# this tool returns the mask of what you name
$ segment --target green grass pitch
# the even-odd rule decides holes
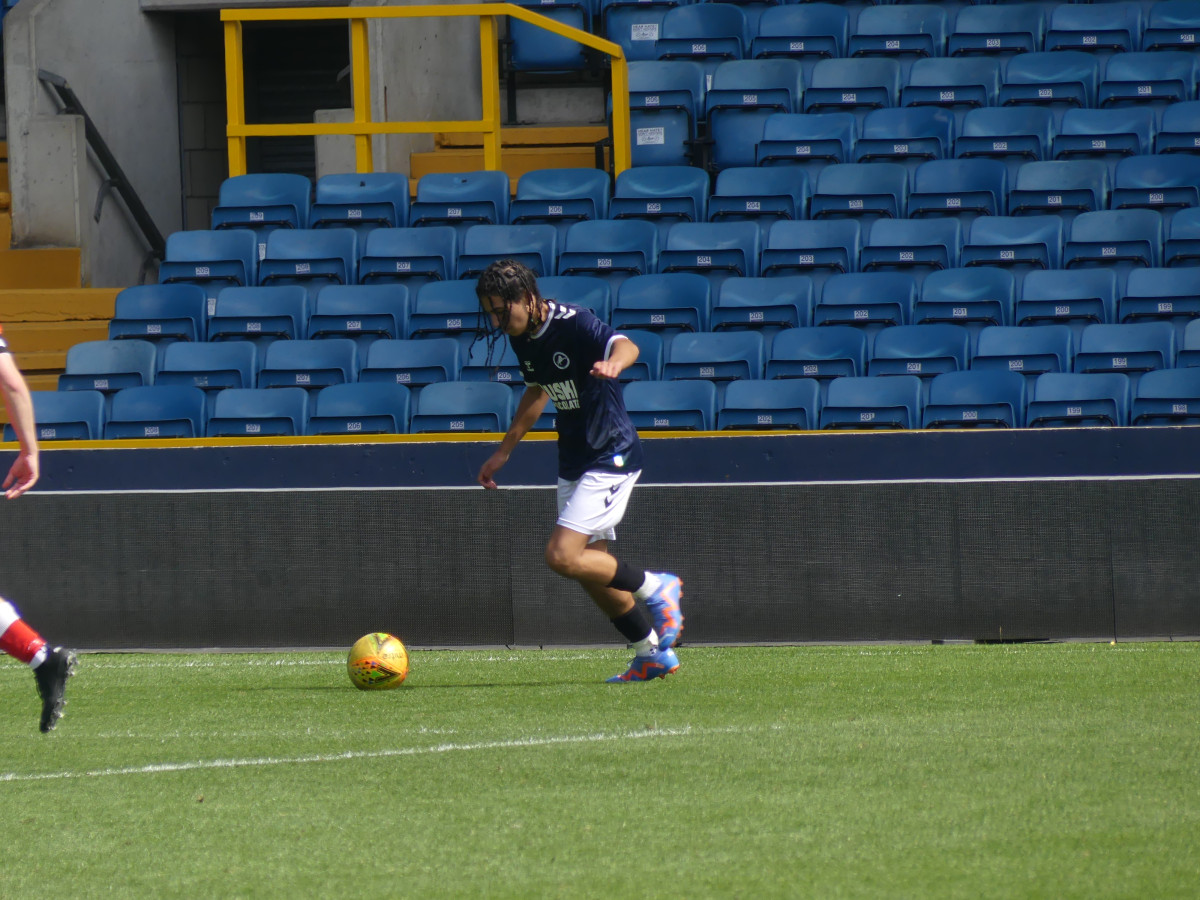
[[[0,663],[0,895],[108,897],[616,897],[964,897],[1195,897],[1200,879],[1200,645],[1190,643],[682,648],[679,674],[646,685],[604,685],[629,659],[623,650],[415,652],[409,681],[395,692],[359,693],[346,680],[344,654],[87,654],[68,688],[67,714],[53,734],[40,735],[32,676],[15,662]]]

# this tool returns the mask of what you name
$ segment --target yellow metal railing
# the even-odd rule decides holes
[[[250,137],[349,135],[355,138],[357,172],[374,171],[371,136],[379,134],[414,134],[444,132],[483,132],[484,166],[489,170],[501,169],[501,139],[499,73],[497,54],[497,16],[508,15],[607,54],[611,59],[613,106],[613,164],[616,174],[629,168],[631,162],[627,62],[619,45],[584,31],[563,24],[525,8],[506,3],[475,3],[471,4],[392,7],[342,7],[223,9],[225,48],[229,175],[239,175],[247,172],[246,140]],[[370,111],[371,85],[367,31],[369,20],[378,19],[476,16],[479,20],[482,85],[482,117],[478,120],[399,122],[374,122]],[[338,20],[348,20],[350,29],[353,121],[345,123],[323,123],[247,124],[245,120],[245,90],[242,32],[244,22]]]

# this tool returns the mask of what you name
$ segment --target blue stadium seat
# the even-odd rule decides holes
[[[760,333],[753,331],[709,332],[678,335],[667,348],[662,380],[703,379],[716,382],[724,382],[742,379],[762,379],[765,357],[764,340]]]
[[[986,56],[974,57],[964,56],[957,58],[936,58],[918,59],[912,66],[901,93],[901,101],[905,107],[919,107],[932,106],[946,109],[954,113],[956,131],[968,110],[995,106],[999,90],[1001,65],[998,59]]]
[[[319,177],[315,186],[315,197],[309,213],[308,227],[313,229],[336,227],[353,228],[362,242],[370,230],[380,227],[404,227],[408,225],[410,198],[409,179],[404,173],[370,172],[329,174]]]
[[[847,55],[853,57],[869,57],[880,56],[889,58],[915,59],[927,57],[939,57],[945,54],[948,25],[948,17],[944,6],[931,3],[915,3],[906,5],[870,6],[861,12],[847,42]]]
[[[411,392],[404,385],[392,383],[351,383],[330,385],[316,393],[306,431],[308,435],[352,434],[402,434],[408,431],[411,403]]]
[[[359,265],[358,284],[385,283],[401,283],[407,285],[411,294],[430,281],[454,279],[457,271],[457,233],[450,226],[430,226],[421,228],[376,229],[368,235]]]
[[[415,227],[450,226],[460,235],[469,227],[479,224],[505,224],[508,220],[510,197],[509,177],[506,172],[481,170],[461,173],[429,173],[420,177],[417,183],[416,197],[410,206],[410,224]]]
[[[464,347],[473,339],[478,328],[484,321],[473,281],[459,281],[432,282],[421,287],[412,305],[409,320],[409,336],[421,338],[450,336],[462,342]]]
[[[1159,209],[1169,217],[1178,209],[1200,206],[1200,156],[1180,154],[1160,154],[1127,157],[1119,161],[1116,166],[1110,204],[1112,209],[1141,208]]]
[[[892,219],[884,218],[874,223],[860,254],[860,268],[863,272],[891,270],[900,270],[914,275],[920,285],[927,273],[958,266],[962,239],[962,226],[957,218]]]
[[[750,45],[750,32],[746,14],[739,6],[727,2],[684,3],[667,11],[663,18],[655,46],[655,57],[661,60],[689,60],[701,63],[705,68],[706,74],[711,74],[722,61],[745,58]]]
[[[1147,372],[1139,379],[1134,391],[1130,415],[1130,424],[1135,426],[1152,425],[1200,425],[1200,368],[1178,368]]]
[[[814,379],[795,379],[784,381],[755,381],[745,380],[732,382],[726,388],[724,398],[717,411],[717,430],[744,429],[758,430],[765,429],[811,430],[817,426],[820,408],[820,384]]]
[[[1155,138],[1154,153],[1200,153],[1200,100],[1190,100],[1171,104],[1162,111],[1161,125]]]
[[[227,341],[198,343],[178,342],[170,345],[165,349],[162,361],[155,377],[155,386],[180,385],[197,387],[207,391],[214,391],[232,387],[239,388],[253,388],[257,383],[258,351],[252,341]]]
[[[507,384],[483,381],[471,382],[456,381],[431,384],[422,389],[416,400],[416,408],[411,418],[410,429],[412,433],[443,432],[504,432],[511,422],[516,403],[513,391]]]
[[[608,282],[600,278],[582,275],[546,276],[538,279],[539,290],[544,298],[563,302],[589,309],[600,319],[607,322],[611,318],[612,292]]]
[[[123,388],[154,384],[157,356],[155,345],[148,341],[136,339],[120,340],[88,341],[76,343],[67,350],[64,373],[58,377],[58,391],[93,390],[109,395]]]
[[[265,345],[275,340],[302,338],[307,331],[309,302],[306,290],[300,285],[277,285],[261,287],[231,287],[225,289],[218,295],[213,316],[209,320],[208,334],[211,341],[236,340],[251,340],[264,351]]]
[[[468,348],[459,377],[463,381],[486,381],[502,383],[512,386],[523,384],[524,376],[518,359],[509,341],[502,341],[495,348],[490,350],[486,341],[481,340],[473,343]]]
[[[407,287],[401,284],[373,284],[369,285],[332,285],[322,288],[318,293],[308,321],[307,338],[320,339],[335,337],[353,339],[362,353],[374,341],[381,338],[399,339],[407,336],[410,299]]]
[[[852,163],[830,165],[820,172],[815,190],[810,200],[810,215],[812,219],[853,217],[868,222],[881,217],[897,218],[902,216],[907,204],[908,188],[908,171],[902,164],[888,162]]]
[[[733,221],[725,222],[681,223],[672,227],[668,233],[666,243],[659,255],[659,273],[692,272],[707,278],[715,291],[724,279],[732,276],[757,277],[761,242],[759,226],[755,222]]]
[[[299,436],[305,433],[308,416],[308,391],[295,387],[270,389],[246,389],[230,388],[217,392],[213,399],[207,426],[207,437],[258,436]]]
[[[1200,267],[1178,268],[1143,268],[1130,271],[1123,294],[1118,304],[1118,322],[1166,321],[1175,324],[1178,338],[1182,339],[1184,328],[1194,319],[1200,316]]]
[[[832,275],[826,282],[814,309],[814,325],[842,324],[865,328],[872,333],[884,327],[910,324],[916,297],[916,281],[911,275],[901,272],[864,272]]]
[[[704,98],[707,82],[704,67],[697,61],[630,61],[628,68],[628,84],[630,109],[631,159],[633,166],[660,165],[688,165],[701,163],[695,144],[700,132],[700,124],[704,117]]]
[[[42,441],[79,440],[98,440],[102,438],[106,414],[106,403],[104,393],[94,390],[64,391],[31,391],[37,440]],[[3,431],[4,441],[16,441],[16,434],[11,424],[5,423]]]
[[[1173,368],[1176,360],[1176,330],[1169,322],[1147,322],[1134,324],[1093,324],[1085,328],[1080,339],[1073,369],[1078,373],[1120,372],[1134,378],[1141,373],[1159,369]]]
[[[1164,232],[1162,216],[1155,210],[1139,209],[1105,210],[1081,213],[1071,224],[1069,238],[1064,247],[1062,262],[1064,268],[1098,265],[1114,268],[1124,276],[1133,267],[1160,266]]]
[[[767,337],[784,328],[807,327],[811,325],[814,294],[812,278],[798,275],[767,278],[736,277],[725,280],[721,285],[713,306],[710,322],[713,331],[757,330]]]
[[[1115,272],[1108,269],[1097,268],[1077,271],[1056,270],[1034,271],[1027,274],[1022,284],[1021,295],[1015,304],[1014,323],[1019,326],[1062,324],[1071,327],[1077,338],[1084,328],[1091,324],[1116,323],[1116,307],[1118,292],[1118,284]]]
[[[1057,122],[1065,109],[1094,107],[1101,63],[1094,55],[1078,50],[1060,50],[1019,54],[1008,61],[997,99],[999,106],[1032,105],[1053,110]]]
[[[258,388],[298,387],[314,390],[331,385],[357,381],[360,365],[356,344],[347,338],[330,338],[322,340],[303,340],[276,341],[267,347],[258,377]]]
[[[558,245],[563,245],[568,228],[576,222],[607,217],[612,184],[607,173],[599,169],[579,168],[561,168],[557,169],[539,169],[523,173],[518,180],[516,193],[510,205],[509,218],[512,225],[548,224],[555,226],[558,231]]]
[[[627,59],[631,61],[654,59],[655,44],[660,33],[662,21],[667,11],[687,0],[600,0],[601,27],[596,30],[609,40],[621,46]]]
[[[1027,427],[1125,426],[1129,424],[1130,386],[1128,377],[1124,374],[1108,373],[1103,374],[1047,373],[1041,375],[1035,380],[1027,408]]]
[[[570,228],[558,260],[558,274],[563,276],[582,275],[594,276],[607,282],[614,291],[621,282],[632,275],[653,273],[657,268],[660,236],[657,224],[643,220],[632,218],[620,220],[601,220],[580,222]]]
[[[989,265],[1008,268],[1020,278],[1028,270],[1056,268],[1060,267],[1063,238],[1063,220],[1055,215],[1039,216],[992,216],[980,217],[972,221],[960,257],[963,266]]]
[[[1005,4],[966,6],[959,11],[947,40],[947,55],[952,57],[981,55],[1007,57],[1017,54],[1042,50],[1046,25],[1045,13],[1040,3]]]
[[[1107,209],[1110,189],[1109,169],[1103,161],[1081,159],[1073,160],[1034,161],[1022,164],[1017,171],[1016,179],[1008,197],[1008,214],[1012,216],[1055,214],[1067,221],[1082,212]]]
[[[764,243],[770,226],[775,221],[806,218],[810,190],[808,177],[802,169],[793,166],[783,167],[748,166],[727,168],[718,173],[713,192],[709,199],[708,210],[710,222],[751,221],[758,225],[761,239]]]
[[[633,423],[639,431],[666,430],[712,431],[716,422],[717,390],[712,382],[701,380],[667,381],[646,381],[631,381],[624,388],[624,403]]]
[[[1010,181],[1015,178],[1018,167],[1025,162],[1049,158],[1056,126],[1052,110],[1035,106],[1015,106],[978,109],[966,112],[955,145],[955,157],[967,159],[986,158],[1004,162],[1008,168]]]
[[[521,262],[540,276],[554,273],[557,260],[558,231],[553,225],[543,224],[526,225],[476,225],[467,229],[461,240],[461,251],[458,256],[457,277],[475,280],[496,259],[513,259]]]
[[[914,375],[925,381],[944,372],[962,371],[969,367],[971,335],[964,327],[952,324],[926,324],[922,325],[900,325],[884,329],[876,334],[868,363],[868,375],[875,376]]]
[[[1164,244],[1163,253],[1163,263],[1169,267],[1187,267],[1200,265],[1200,207],[1181,210],[1171,220],[1167,239]]]
[[[266,254],[259,262],[259,285],[300,284],[314,289],[324,284],[352,284],[356,282],[358,263],[358,236],[351,228],[330,228],[326,229],[280,230],[268,236]]]
[[[970,331],[974,341],[982,328],[994,325],[1012,325],[1015,300],[1015,281],[1010,271],[995,267],[976,267],[972,268],[952,268],[930,273],[922,283],[920,295],[914,307],[913,322],[917,324],[948,323],[961,325]]]
[[[861,246],[862,225],[855,219],[830,219],[819,221],[786,221],[773,224],[768,232],[767,243],[760,256],[760,271],[765,276],[805,274],[812,276],[816,285],[822,284],[831,274],[857,271]]]
[[[913,106],[873,110],[864,117],[861,134],[854,147],[854,162],[893,162],[905,165],[911,171],[925,161],[944,158],[950,154],[953,146],[954,118],[951,112],[935,106]]]
[[[854,115],[860,123],[870,110],[897,106],[901,93],[901,65],[898,60],[885,58],[862,59],[823,59],[814,65],[803,99],[802,112],[811,113],[846,112]]]
[[[923,412],[922,428],[1017,428],[1025,425],[1026,393],[1026,379],[1016,372],[976,370],[947,372],[938,375],[930,381],[928,400]]]
[[[1112,165],[1121,157],[1152,153],[1156,131],[1154,111],[1150,108],[1131,107],[1106,109],[1070,109],[1065,112],[1053,144],[1054,159],[1067,160],[1084,158],[1103,160]]]
[[[1192,50],[1200,41],[1200,9],[1194,0],[1160,0],[1149,8],[1143,31],[1141,49],[1148,51],[1173,49]]]
[[[621,373],[620,381],[625,382],[637,380],[657,380],[661,378],[665,353],[662,338],[657,332],[631,328],[621,329],[622,334],[638,346],[639,354],[636,362]]]
[[[975,352],[971,364],[972,370],[997,370],[1014,372],[1032,378],[1047,372],[1071,372],[1074,361],[1074,340],[1072,330],[1066,325],[1046,325],[1033,327],[993,326],[985,328],[979,333]]]
[[[1200,367],[1200,320],[1194,320],[1188,322],[1184,329],[1183,341],[1177,353],[1176,362],[1177,367]]]
[[[701,222],[707,220],[707,205],[710,192],[710,177],[703,169],[687,166],[636,166],[619,173],[616,178],[614,192],[610,205],[610,217],[617,220],[632,218],[651,220],[659,227],[660,243],[665,239],[667,230],[676,222]]]
[[[206,339],[208,308],[208,299],[202,287],[190,284],[175,283],[137,286],[122,289],[115,298],[113,318],[109,322],[108,335],[110,340],[136,338],[150,341],[161,347],[167,343],[175,341],[202,341]]]
[[[205,436],[205,392],[197,387],[182,385],[156,385],[125,388],[116,392],[111,398],[111,406],[104,429],[105,439],[156,438],[192,438]]]
[[[910,374],[888,377],[845,377],[836,379],[829,383],[819,419],[820,429],[912,429],[920,427],[923,405],[921,379]]]
[[[776,58],[781,57],[795,59],[805,65],[805,76],[808,81],[813,66],[820,60],[844,56],[849,30],[850,15],[843,5],[831,3],[806,3],[775,5],[764,11],[758,21],[757,33],[752,37],[750,55],[755,58]]]
[[[461,371],[463,351],[458,340],[446,337],[440,338],[392,340],[382,339],[372,344],[367,350],[365,362],[359,374],[359,383],[383,382],[418,388],[434,383],[457,380]]]
[[[691,272],[636,275],[623,282],[618,289],[611,317],[611,325],[616,329],[636,328],[660,332],[668,345],[672,336],[679,333],[705,331],[709,330],[712,288],[710,282],[702,276]]]
[[[165,257],[159,266],[159,282],[165,284],[181,283],[198,285],[204,289],[210,303],[209,315],[219,289],[229,286],[251,286],[257,284],[257,268],[259,256],[257,235],[248,229],[231,229],[222,231],[182,231],[167,235]]]
[[[810,185],[814,183],[820,170],[829,164],[849,161],[858,132],[858,120],[850,113],[831,112],[822,114],[792,113],[776,113],[768,116],[763,125],[762,139],[756,144],[756,162],[758,166],[787,166],[800,168],[808,174]],[[778,7],[785,10],[792,7]]]
[[[1002,215],[1006,210],[1008,186],[1008,169],[1002,161],[984,158],[931,160],[918,166],[913,175],[912,190],[908,197],[907,216],[914,219],[933,216],[952,216],[965,225],[980,215]]]
[[[1140,6],[1135,3],[1113,3],[1079,4],[1061,3],[1051,11],[1044,44],[1045,51],[1075,50],[1101,54],[1126,53],[1137,49],[1141,44],[1142,18]]]
[[[711,84],[705,96],[705,113],[708,124],[708,136],[712,143],[710,165],[717,170],[732,166],[752,166],[756,164],[756,143],[761,137],[766,119],[772,114],[801,112],[800,103],[804,94],[803,67],[798,61],[789,59],[742,59],[721,63],[714,72]]]
[[[249,229],[257,236],[259,258],[265,255],[267,237],[274,230],[284,228],[296,229],[305,227],[308,223],[313,185],[304,175],[282,173],[254,173],[229,177],[219,187],[218,202],[211,215],[211,225],[214,230],[237,229]]]
[[[834,326],[787,329],[775,336],[765,368],[765,378],[769,380],[804,378],[815,379],[824,385],[833,379],[848,376],[865,376],[867,371],[867,335],[861,330],[851,326]]]
[[[508,17],[508,62],[512,71],[557,72],[568,72],[586,69],[589,64],[586,46],[514,17]],[[591,0],[515,0],[516,5],[530,9],[561,24],[590,32],[596,4]]]
[[[1186,51],[1181,50],[1123,53],[1110,59],[1097,89],[1097,106],[1102,108],[1134,105],[1152,109],[1160,113],[1170,104],[1196,99],[1198,65],[1194,48]]]

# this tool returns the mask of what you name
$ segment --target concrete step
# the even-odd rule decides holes
[[[80,250],[76,248],[38,248],[16,250],[8,249],[0,250],[0,288],[27,289],[62,288],[80,288]]]
[[[4,325],[4,335],[13,351],[19,355],[30,352],[62,351],[82,341],[106,340],[108,335],[108,320],[90,321],[28,322],[9,323]]]
[[[110,320],[115,310],[115,298],[120,288],[73,288],[69,289],[0,289],[0,323],[7,327],[18,323]]]

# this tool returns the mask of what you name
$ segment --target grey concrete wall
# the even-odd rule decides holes
[[[60,123],[52,97],[36,77],[41,68],[67,79],[163,234],[181,227],[181,199],[174,39],[170,21],[145,15],[128,0],[24,0],[6,18],[4,27],[7,108],[14,245],[20,247],[56,245],[82,247],[82,283],[99,287],[135,284],[147,248],[118,199],[110,195],[97,222],[92,216],[103,178],[82,143],[82,129]],[[75,171],[63,171],[68,160]]]

